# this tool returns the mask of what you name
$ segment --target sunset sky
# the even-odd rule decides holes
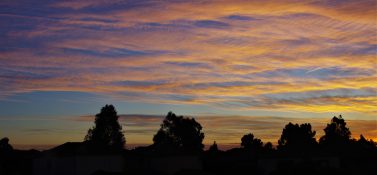
[[[117,110],[124,129],[128,147],[143,144],[150,144],[164,116],[170,111],[180,115],[194,117],[202,124],[205,135],[204,143],[211,143],[215,140],[222,145],[239,144],[241,136],[250,132],[263,141],[276,143],[285,124],[289,122],[300,123],[311,122],[319,138],[323,133],[323,129],[334,115],[343,115],[354,137],[358,138],[361,133],[368,138],[377,140],[377,0],[265,0],[261,1],[245,0],[206,0],[188,1],[180,0],[152,1],[131,0],[127,1],[87,0],[75,1],[31,0],[0,0],[0,138],[9,136],[11,144],[18,148],[37,148],[61,144],[68,141],[82,141],[87,131],[93,124],[93,116],[106,104],[113,104]]]

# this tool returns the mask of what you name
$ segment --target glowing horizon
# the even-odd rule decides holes
[[[257,138],[261,138],[264,143],[270,142],[277,147],[277,142],[285,125],[289,123],[310,123],[315,131],[317,132],[316,136],[317,142],[324,134],[323,130],[330,121],[332,117],[326,118],[316,118],[312,119],[304,118],[275,117],[271,116],[185,116],[187,117],[193,117],[202,125],[205,138],[203,142],[206,147],[210,146],[215,140],[221,149],[228,149],[240,146],[240,140],[243,135],[249,133],[253,133]],[[23,142],[30,143],[40,143],[38,144],[15,144],[14,147],[23,149],[27,148],[42,149],[51,148],[66,142],[80,142],[86,134],[87,129],[94,125],[94,115],[84,115],[86,116],[63,117],[53,119],[53,122],[63,123],[59,126],[49,127],[34,129],[25,129],[21,132],[27,132],[31,135],[43,135],[43,137],[34,137],[28,138]],[[119,119],[126,137],[126,148],[132,148],[139,146],[145,146],[153,144],[152,139],[159,128],[162,121],[165,115],[133,114],[121,114]],[[352,138],[358,139],[361,134],[368,139],[377,140],[376,124],[374,120],[346,120],[347,125],[350,129],[352,134]],[[30,119],[20,118],[14,119],[2,119],[2,121],[26,121],[30,122],[34,120],[45,122],[51,122],[50,118],[38,118]],[[60,132],[70,132],[66,134],[61,138],[53,138]],[[69,131],[63,128],[66,126],[70,126]],[[54,142],[45,142],[50,140],[54,140]]]

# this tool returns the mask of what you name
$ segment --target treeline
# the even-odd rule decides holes
[[[359,139],[351,138],[351,131],[346,125],[345,121],[340,114],[339,117],[334,116],[323,130],[325,134],[316,141],[316,131],[313,130],[310,123],[297,124],[289,123],[283,128],[282,133],[277,146],[273,146],[271,142],[263,143],[261,139],[256,138],[252,133],[245,134],[241,139],[240,147],[243,149],[256,151],[267,150],[277,150],[287,152],[301,153],[314,151],[320,149],[332,152],[340,152],[349,149],[371,149],[376,148],[377,144],[372,139],[368,140],[361,134]],[[161,126],[153,138],[153,144],[147,148],[159,152],[172,152],[177,151],[182,152],[193,153],[202,152],[204,147],[203,140],[205,136],[202,130],[202,126],[193,118],[178,116],[172,112],[169,112],[161,124]],[[113,105],[105,105],[95,117],[94,126],[89,129],[85,137],[84,142],[91,148],[95,150],[111,150],[115,151],[124,149],[126,144],[126,140],[121,126],[118,121],[119,117],[115,108]],[[9,142],[9,138],[3,138],[0,142],[0,154],[13,149]],[[219,151],[215,140],[211,147],[210,145],[209,152]]]
[[[216,141],[205,152],[203,142],[205,135],[202,130],[202,125],[193,118],[178,116],[170,111],[163,120],[158,131],[153,138],[153,144],[145,147],[139,147],[129,151],[125,157],[130,158],[129,165],[142,157],[143,162],[151,160],[155,157],[187,156],[191,156],[195,155],[201,157],[203,168],[202,172],[215,175],[242,174],[268,174],[272,175],[279,174],[286,174],[293,175],[305,174],[309,175],[326,174],[332,175],[337,174],[347,175],[374,174],[377,170],[376,166],[377,162],[377,144],[372,140],[368,140],[361,134],[359,139],[351,138],[351,132],[342,116],[334,116],[324,128],[324,135],[317,140],[316,133],[312,128],[310,123],[297,124],[289,123],[283,128],[281,135],[276,146],[269,142],[265,143],[260,139],[255,137],[252,133],[246,133],[240,140],[240,147],[224,151],[218,149]],[[107,150],[123,150],[126,144],[126,140],[123,134],[122,129],[118,122],[118,116],[113,105],[106,105],[95,118],[95,126],[89,130],[84,142],[88,144],[90,149],[101,150],[108,148]],[[142,165],[135,165],[125,174],[155,174],[156,172]],[[198,174],[200,172],[193,172],[187,174]]]
[[[284,127],[280,138],[278,141],[278,145],[274,147],[271,142],[263,143],[261,139],[255,138],[252,133],[245,134],[241,139],[241,148],[248,150],[274,150],[275,148],[280,151],[287,152],[301,153],[314,151],[320,149],[332,152],[341,152],[341,150],[354,149],[369,149],[376,148],[377,144],[372,139],[368,140],[361,134],[359,139],[351,138],[351,131],[347,126],[345,121],[340,114],[338,117],[334,116],[324,129],[324,135],[318,140],[316,140],[316,131],[313,130],[310,123],[297,124],[289,123]],[[176,115],[172,112],[169,112],[161,124],[161,126],[153,138],[153,143],[149,148],[158,152],[172,152],[176,151],[187,152],[202,152],[204,147],[203,143],[204,135],[202,131],[202,126],[195,119]],[[95,126],[88,131],[84,141],[95,147],[120,149],[124,148],[126,142],[122,128],[118,121],[119,117],[113,105],[107,105],[102,108],[100,113],[95,116]],[[216,142],[208,149],[212,152],[218,150]]]

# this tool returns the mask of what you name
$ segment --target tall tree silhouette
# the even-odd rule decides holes
[[[92,146],[96,147],[97,148],[106,148],[106,147],[114,149],[122,149],[124,146],[126,141],[122,131],[122,128],[118,121],[119,116],[118,116],[116,111],[113,105],[106,105],[101,109],[100,113],[96,114],[95,119],[95,126],[88,130],[88,132],[85,138],[85,142]]]
[[[325,135],[320,138],[320,144],[325,145],[340,145],[349,143],[351,135],[350,129],[346,127],[346,123],[344,119],[343,119],[341,115],[339,115],[339,117],[334,116],[329,124],[326,125],[328,126],[324,129]]]
[[[297,124],[288,123],[283,130],[280,138],[278,141],[278,149],[281,150],[288,150],[292,151],[303,150],[309,150],[313,148],[317,143],[316,139],[315,138],[316,131],[312,131],[312,129],[311,124],[307,123],[299,125]]]
[[[202,142],[204,138],[204,133],[200,131],[202,130],[202,126],[193,118],[188,118],[181,116],[176,116],[173,112],[169,112],[163,121],[160,128],[156,134],[153,139],[155,146],[159,148],[171,148],[171,147],[190,152],[195,152],[202,151],[204,146]]]
[[[243,149],[252,150],[257,150],[262,148],[263,147],[263,143],[260,139],[254,138],[254,135],[250,133],[245,135],[241,138],[241,147],[245,148]]]

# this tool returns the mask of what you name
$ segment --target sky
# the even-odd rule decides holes
[[[165,115],[171,110],[176,114],[195,118],[202,124],[205,135],[204,144],[211,144],[214,140],[220,145],[239,145],[241,136],[250,132],[265,142],[270,141],[276,144],[283,128],[288,122],[299,123],[312,123],[318,138],[323,134],[323,129],[333,116],[343,115],[355,139],[362,133],[367,138],[377,140],[377,5],[375,0],[267,0],[261,1],[247,0],[206,0],[186,1],[182,0],[148,1],[133,0],[125,1],[88,0],[66,1],[42,0],[1,0],[0,5],[0,137],[9,137],[11,144],[18,148],[45,148],[71,141],[82,141],[87,131],[93,124],[93,116],[106,104],[113,104],[117,110],[124,129],[128,147],[152,143],[152,139]]]

